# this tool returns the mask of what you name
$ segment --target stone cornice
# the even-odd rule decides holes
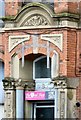
[[[52,16],[54,18],[73,18],[79,20],[80,17],[79,14],[75,14],[69,13],[63,12],[65,13],[61,13],[57,14],[53,13]],[[15,21],[17,16],[7,16],[0,18],[1,19],[4,21]]]
[[[3,81],[3,85],[5,90],[10,89],[15,89],[13,90],[18,89],[22,89],[22,88],[29,91],[32,90],[30,91],[35,90],[35,81],[33,80],[26,80],[19,78],[20,79],[16,79],[9,77],[5,77]],[[65,88],[71,89],[69,88],[75,89],[79,84],[79,78],[75,77],[73,78],[69,78],[65,76],[59,76],[57,77],[53,79],[52,78],[51,84],[52,82],[54,84],[54,88],[58,89],[62,88],[60,89],[67,89]]]
[[[65,13],[53,14],[53,18],[73,18],[79,20],[80,17],[79,14],[76,14],[64,12]]]

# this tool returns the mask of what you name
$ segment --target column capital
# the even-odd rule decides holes
[[[35,81],[33,80],[26,80],[22,78],[14,79],[16,78],[6,77],[5,77],[3,81],[3,85],[5,90],[9,89],[7,90],[12,89],[13,90],[17,89],[24,90],[22,89],[29,90],[34,90],[35,88]]]
[[[4,89],[15,89],[15,79],[11,77],[5,77],[2,82],[3,82]]]
[[[19,80],[18,78],[15,82],[15,86],[17,90],[18,89],[23,90],[25,86],[25,84],[20,77]]]
[[[77,77],[73,77],[69,78],[71,77],[62,76],[59,76],[55,77],[53,80],[52,78],[52,83],[53,83],[55,88],[64,88],[62,89],[67,88],[72,88],[76,89],[76,88],[79,84],[79,78]]]
[[[52,80],[53,83],[55,88],[62,88],[60,89],[64,88],[62,89],[67,88],[67,77],[65,76],[58,76],[53,79]]]

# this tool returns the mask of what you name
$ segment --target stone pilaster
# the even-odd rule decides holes
[[[8,77],[3,80],[4,92],[4,99],[5,97],[4,104],[4,110],[5,118],[15,118],[15,92],[14,79],[9,77]]]
[[[34,80],[26,80],[22,79],[18,78],[20,79],[15,79],[10,77],[6,77],[5,79],[4,77],[3,84],[5,93],[5,97],[4,108],[5,118],[24,118],[24,114],[25,110],[23,109],[25,109],[24,104],[25,104],[24,97],[24,90],[26,91],[30,91],[31,89],[31,91],[35,90],[35,85]]]
[[[79,79],[77,78],[68,78],[64,76],[59,76],[55,78],[51,81],[54,83],[54,88],[57,89],[58,93],[58,110],[57,114],[58,118],[63,118],[61,119],[68,118],[77,118],[77,115],[75,107],[76,101],[76,87],[77,87],[79,83]]]

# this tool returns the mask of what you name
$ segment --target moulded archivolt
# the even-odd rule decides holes
[[[19,44],[25,41],[29,40],[30,36],[31,35],[22,35],[20,36],[9,36],[9,51],[10,53],[12,49],[13,49]]]

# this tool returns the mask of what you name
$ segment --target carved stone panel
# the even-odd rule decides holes
[[[67,118],[67,89],[63,88],[65,89],[59,88],[58,89],[58,110],[57,114],[58,118],[63,119]]]
[[[62,91],[60,93],[60,118],[65,118],[65,93],[66,92]]]
[[[5,117],[8,118],[15,118],[15,101],[14,103],[15,99],[15,91],[10,91],[12,90],[8,91],[10,90],[6,91],[5,92],[5,100],[4,109]]]
[[[48,25],[49,24],[46,18],[43,17],[45,16],[39,15],[33,15],[35,16],[31,16],[23,25],[24,26],[38,26],[43,25],[41,26]]]
[[[19,44],[26,41],[27,39],[28,41],[30,36],[28,35],[21,35],[19,36],[9,36],[9,52],[15,47]]]
[[[42,34],[41,36],[41,40],[42,39],[52,42],[54,44],[62,51],[63,47],[63,35],[61,34]]]

